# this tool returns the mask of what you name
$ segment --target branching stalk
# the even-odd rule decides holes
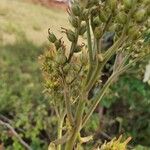
[[[62,131],[64,120],[65,114],[66,116],[66,110],[60,117],[58,121],[58,132],[57,130],[58,134],[58,139],[61,139],[62,137]],[[61,150],[61,146],[63,145],[59,144],[57,147],[57,150]]]

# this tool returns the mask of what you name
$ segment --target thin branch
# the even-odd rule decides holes
[[[115,53],[117,50],[122,44],[125,40],[126,38],[125,39],[124,34],[125,30],[122,34],[122,35],[119,40],[115,42],[113,46],[112,44],[112,48],[111,46],[105,54],[104,59],[104,61],[103,62],[99,62],[97,67],[96,68],[95,72],[89,81],[86,87],[86,91],[89,91],[91,88],[95,83],[99,75],[99,74],[104,66],[108,61]]]
[[[124,72],[126,70],[120,70],[112,74],[105,84],[102,89],[98,90],[100,91],[96,93],[98,93],[92,101],[94,102],[92,106],[90,107],[88,112],[83,119],[82,127],[85,125],[92,114],[100,101],[101,101],[105,94],[108,88],[111,84],[116,78],[118,76]]]
[[[88,42],[87,40],[88,44],[88,47],[89,59],[91,65],[92,65],[93,59],[92,45],[91,35],[90,26],[89,19],[87,22],[87,38]]]
[[[91,76],[93,71],[92,72],[93,68],[93,64],[94,66],[93,61],[93,55],[92,42],[91,37],[90,24],[88,19],[87,21],[87,40],[88,48],[89,62],[89,68],[85,83],[86,84],[89,80]]]
[[[0,121],[0,125],[7,127],[9,129],[10,129],[13,134],[24,147],[28,150],[34,150],[21,138],[15,130],[10,124],[5,122],[1,120]]]

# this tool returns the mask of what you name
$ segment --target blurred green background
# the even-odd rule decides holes
[[[68,28],[67,15],[65,9],[60,9],[60,7],[48,7],[32,3],[25,0],[0,0],[0,119],[5,120],[12,125],[23,139],[35,150],[45,150],[50,141],[54,140],[54,136],[56,132],[56,119],[53,114],[54,113],[49,102],[48,97],[43,94],[42,77],[38,60],[39,55],[48,47],[47,33],[48,27],[59,36],[61,37],[60,26]],[[131,136],[132,138],[131,146],[136,150],[150,150],[150,87],[147,83],[143,83],[143,79],[146,63],[135,72],[131,72],[121,77],[121,79],[108,91],[107,96],[100,105],[106,110],[104,117],[104,132],[113,138],[113,136],[122,134],[125,136]],[[2,146],[7,150],[24,150],[24,148],[10,131],[2,126],[0,126],[0,150]],[[85,133],[91,133],[99,128],[99,115],[95,113],[85,129]]]

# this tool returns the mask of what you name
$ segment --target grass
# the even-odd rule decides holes
[[[47,40],[47,29],[50,28],[59,36],[62,36],[60,32],[59,33],[60,27],[61,26],[66,27],[68,26],[67,19],[67,13],[62,10],[46,8],[42,6],[33,4],[18,0],[0,0],[0,22],[1,26],[0,27],[0,31],[1,35],[0,36],[0,40],[3,40],[4,43],[11,43],[15,42],[16,36],[16,35],[20,35],[25,32],[25,36],[30,40],[36,44],[41,44],[46,42]]]

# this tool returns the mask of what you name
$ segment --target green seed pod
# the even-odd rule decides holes
[[[107,16],[105,12],[101,10],[100,9],[99,17],[102,22],[106,22],[107,20]]]
[[[84,21],[81,25],[80,29],[79,30],[79,35],[83,35],[86,31],[87,30],[86,23]]]
[[[68,73],[69,69],[70,71],[71,65],[67,63],[63,68],[64,73]]]
[[[72,26],[76,28],[78,28],[79,24],[79,19],[77,17],[71,16],[70,16],[69,20]]]
[[[57,40],[56,36],[52,33],[50,31],[49,33],[48,40],[53,43]]]
[[[72,13],[76,16],[80,16],[81,15],[81,11],[79,5],[75,4],[73,4],[71,8]]]
[[[75,33],[71,30],[66,30],[66,34],[69,41],[74,42],[75,42],[76,38]]]
[[[140,35],[139,30],[138,28],[133,26],[134,27],[129,28],[128,33],[129,37],[133,40],[136,40],[139,36]]]
[[[57,53],[56,57],[55,58],[56,63],[60,65],[62,65],[66,63],[67,59],[67,58],[64,53]]]
[[[97,6],[93,6],[90,10],[92,16],[97,16],[99,13],[99,7]]]
[[[131,8],[133,4],[133,0],[123,0],[124,5],[126,9],[130,9]]]
[[[54,43],[57,50],[61,47],[61,39],[57,40],[54,42]]]
[[[127,20],[127,16],[125,12],[119,12],[118,16],[117,14],[117,19],[119,23],[124,24],[125,24]]]
[[[94,27],[98,27],[101,23],[99,16],[98,16],[94,18],[93,21],[93,25]]]
[[[81,19],[84,21],[88,20],[89,12],[89,10],[88,9],[84,9],[81,16]]]
[[[117,0],[108,0],[108,6],[109,6],[111,10],[115,10],[115,9],[117,5]]]
[[[143,8],[140,9],[135,13],[134,17],[137,22],[142,22],[144,19],[146,15],[146,10]]]
[[[96,27],[94,30],[94,35],[96,39],[99,39],[101,37],[102,33],[102,29],[99,25],[99,27]]]

